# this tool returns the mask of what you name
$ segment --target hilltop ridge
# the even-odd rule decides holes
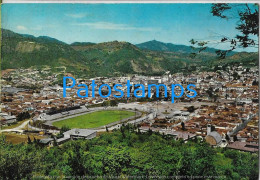
[[[28,68],[33,67],[40,68],[48,66],[54,69],[62,66],[66,68],[66,72],[82,77],[109,76],[120,76],[130,74],[157,75],[162,74],[166,71],[170,71],[171,73],[182,72],[189,72],[204,66],[209,69],[214,65],[230,62],[249,62],[256,64],[258,63],[258,53],[235,53],[224,61],[220,61],[215,54],[215,49],[209,48],[208,52],[202,53],[194,58],[190,57],[191,48],[189,46],[181,45],[176,45],[169,43],[165,43],[157,41],[151,41],[135,45],[128,42],[115,41],[98,43],[84,42],[77,42],[69,44],[48,36],[41,36],[37,37],[26,34],[19,34],[9,30],[2,29],[2,69]]]

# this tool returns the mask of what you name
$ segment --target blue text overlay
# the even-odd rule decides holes
[[[119,84],[114,84],[113,89],[113,91],[120,93],[120,95],[113,94],[113,98],[120,98],[124,97],[125,93],[122,89],[126,88],[126,97],[131,97],[130,94],[133,93],[134,97],[139,98],[144,98],[145,96],[145,86],[142,84],[136,84],[134,85],[130,83],[130,80],[127,80],[127,82],[125,85]],[[112,92],[112,88],[107,84],[101,84],[98,88],[96,83],[95,85],[95,80],[92,80],[91,87],[92,97],[95,97],[95,90],[99,90],[98,91],[99,96],[103,98],[107,98],[111,96]],[[185,91],[184,87],[182,85],[178,84],[171,84],[170,89],[171,98],[171,102],[174,103],[174,98],[178,98],[182,97]],[[164,97],[168,97],[168,90],[166,85],[164,84],[148,84],[148,98],[152,97],[151,96],[152,88],[156,88],[156,97],[159,97],[159,94],[160,88],[164,90]],[[72,77],[63,77],[63,97],[66,97],[67,89],[70,89],[75,88],[76,84],[76,80]],[[77,96],[81,98],[85,98],[90,96],[88,94],[89,90],[89,89],[88,85],[84,84],[79,84],[76,86],[80,89],[77,90]],[[197,94],[196,90],[192,89],[191,88],[191,87],[195,88],[195,84],[191,84],[187,85],[187,91],[193,92],[193,96],[188,94],[186,96],[190,98],[193,98],[197,96]],[[73,82],[68,86],[66,81],[70,79]],[[177,95],[175,91],[177,86],[178,88],[178,93]],[[105,93],[101,92],[105,89],[106,89],[107,93]],[[85,95],[81,95],[81,92],[85,92]],[[132,88],[134,89],[132,92]],[[140,94],[141,91],[141,96]]]

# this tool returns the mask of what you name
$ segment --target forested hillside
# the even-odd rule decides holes
[[[133,131],[133,127],[124,126],[120,129],[111,133],[105,133],[98,137],[91,140],[84,140],[70,141],[59,147],[54,147],[50,149],[36,145],[38,143],[13,145],[5,142],[3,135],[0,140],[0,169],[1,179],[16,179],[29,178],[43,176],[57,176],[61,177],[70,176],[104,176],[109,177],[122,176],[130,176],[147,178],[152,175],[155,179],[158,176],[167,176],[171,177],[182,176],[201,176],[208,177],[212,176],[218,179],[250,179],[254,180],[258,178],[258,155],[220,148],[213,148],[198,139],[185,143],[181,140],[174,141],[173,138],[149,132],[143,134],[137,131]]]
[[[235,53],[224,60],[219,60],[212,48],[192,58],[190,55],[191,49],[189,46],[168,44],[156,41],[147,42],[136,46],[130,43],[114,41],[101,43],[77,42],[70,44],[65,43],[53,38],[45,36],[35,37],[31,35],[18,34],[8,30],[2,29],[2,59],[1,66],[2,70],[7,69],[26,68],[35,67],[40,69],[44,67],[49,67],[53,69],[60,67],[66,67],[65,71],[72,74],[77,77],[117,76],[132,74],[155,75],[159,75],[169,71],[172,73],[180,72],[189,73],[195,70],[213,70],[216,65],[221,65],[227,63],[242,63],[248,66],[256,66],[258,62],[258,53]]]

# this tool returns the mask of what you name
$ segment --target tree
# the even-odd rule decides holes
[[[153,133],[153,131],[149,128],[147,132],[148,135],[152,135]]]
[[[140,128],[138,126],[137,133],[137,134],[141,134]]]
[[[122,126],[120,128],[121,133],[123,138],[126,138],[125,131],[125,125],[123,123]]]
[[[234,135],[233,140],[234,142],[238,140],[236,135]]]
[[[33,138],[33,143],[36,145],[40,144],[39,143],[39,139],[36,139],[34,136]]]
[[[213,93],[213,88],[211,87],[205,92],[210,96],[208,97],[212,98],[214,94]]]
[[[225,137],[227,141],[230,141],[230,138],[226,132]]]
[[[21,120],[29,119],[30,118],[30,114],[27,110],[27,112],[22,112],[17,115],[17,121],[23,121]]]
[[[195,111],[195,107],[194,106],[190,106],[186,109],[191,113]]]
[[[258,81],[254,80],[252,83],[253,86],[258,86]]]
[[[105,107],[109,106],[109,102],[108,101],[104,101],[102,104],[103,107]]]
[[[32,144],[32,142],[29,136],[28,135],[27,142],[28,144]]]
[[[173,138],[166,138],[162,135],[154,132],[151,136],[146,133],[139,134],[127,130],[125,125],[125,131],[127,138],[122,138],[120,130],[116,130],[112,133],[105,133],[91,140],[83,140],[69,141],[60,146],[49,148],[36,146],[33,144],[12,144],[5,142],[5,135],[0,135],[0,169],[1,179],[29,179],[36,175],[53,176],[57,179],[67,176],[81,177],[86,176],[100,177],[105,176],[110,178],[123,176],[136,177],[152,177],[195,176],[207,177],[217,175],[225,177],[225,179],[257,179],[258,175],[258,155],[254,153],[249,153],[226,149],[212,148],[209,144],[199,141],[197,142],[189,141],[185,144],[183,140],[173,140]]]
[[[124,175],[129,167],[130,169],[131,158],[129,154],[126,150],[125,148],[120,148],[108,147],[102,159],[103,168],[103,172],[105,175],[112,176],[119,176],[123,173]]]
[[[68,126],[64,125],[63,125],[60,130],[60,132],[57,136],[57,138],[60,138],[64,137],[63,133],[70,130],[70,129]]]
[[[70,130],[71,129],[67,126],[65,125],[64,124],[61,128],[60,132],[62,133]]]
[[[110,106],[116,106],[117,105],[117,101],[115,100],[111,100],[110,102]]]
[[[239,33],[234,37],[229,37],[225,35],[220,35],[220,40],[216,43],[228,43],[230,48],[226,50],[217,50],[216,53],[220,58],[225,58],[227,54],[234,50],[238,48],[244,48],[253,47],[258,48],[259,26],[259,15],[258,4],[252,4],[248,5],[247,3],[241,4],[231,4],[221,3],[212,4],[211,11],[212,15],[220,18],[225,20],[234,19],[238,19],[238,23],[236,24],[236,28]],[[192,56],[196,56],[196,54],[206,50],[207,46],[206,45],[210,44],[210,41],[199,41],[192,39],[190,41],[194,50],[198,47],[197,52],[191,54]]]
[[[181,122],[182,130],[185,130],[185,126],[184,122]]]
[[[234,80],[236,80],[240,79],[240,77],[237,72],[234,72],[233,75]]]
[[[56,139],[56,137],[52,138],[54,139],[53,146],[58,146]]]

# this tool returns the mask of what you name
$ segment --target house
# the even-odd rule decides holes
[[[196,135],[197,134],[194,134],[187,132],[182,131],[168,130],[160,128],[157,127],[157,128],[147,126],[143,126],[139,128],[140,130],[140,132],[148,132],[150,130],[154,132],[159,132],[160,134],[164,134],[172,137],[177,140],[180,139],[184,140],[185,142],[191,139],[195,139]]]
[[[0,124],[9,124],[13,123],[17,121],[16,118],[17,117],[13,115],[9,115],[5,113],[1,113],[0,116],[1,119]]]
[[[209,123],[207,126],[207,136],[205,138],[206,142],[213,146],[218,147],[226,147],[227,145],[227,141],[224,139],[222,137],[217,131],[212,131],[211,125]]]
[[[98,131],[87,129],[72,129],[63,133],[64,137],[57,139],[56,140],[57,145],[63,144],[64,143],[72,139],[91,139],[95,137],[96,137],[96,132]],[[53,138],[45,138],[40,140],[39,143],[46,146],[53,146],[55,141]]]
[[[236,141],[232,143],[227,146],[227,148],[234,149],[246,152],[257,152],[259,151],[259,147],[258,144],[244,142]]]
[[[62,137],[64,138],[60,138],[56,140],[57,144],[59,145],[64,143],[70,140],[70,137]]]
[[[63,133],[64,134],[64,138],[76,139],[80,138],[87,139],[91,139],[95,137],[96,137],[96,132],[98,131],[87,129],[72,129]]]
[[[196,136],[196,134],[188,133],[190,132],[178,131],[168,131],[170,132],[165,132],[166,135],[168,135],[172,136],[176,139],[183,139],[185,141],[189,141],[187,140],[194,139]]]
[[[47,146],[53,146],[54,144],[54,139],[52,138],[44,138],[46,139],[42,139],[39,141],[39,145],[40,144]]]

